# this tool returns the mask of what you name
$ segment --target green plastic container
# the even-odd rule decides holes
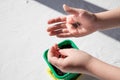
[[[49,49],[47,49],[44,53],[44,55],[43,56],[48,65],[54,76],[55,77],[59,80],[74,80],[81,74],[73,73],[64,73],[62,72],[54,66],[48,62],[47,56],[48,52]],[[64,40],[64,41],[58,44],[58,46],[60,49],[69,48],[73,48],[78,49],[78,48],[74,43],[73,41],[69,40]]]

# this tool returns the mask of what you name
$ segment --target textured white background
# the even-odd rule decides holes
[[[120,7],[120,1],[118,0],[96,0],[45,0],[0,0],[0,80],[52,80],[46,72],[47,66],[43,58],[43,52],[55,43],[58,43],[64,40],[66,40],[65,39],[53,37],[48,36],[48,33],[46,32],[47,24],[47,20],[54,17],[55,17],[66,14],[62,10],[62,4],[64,3],[68,4],[72,6],[81,7],[94,12],[98,11],[109,10],[118,7]],[[116,66],[120,66],[120,29],[115,30],[102,32],[96,32],[90,35],[84,37],[78,38],[68,38],[72,40],[73,40],[80,49],[85,51],[98,58],[108,63]],[[97,79],[84,75],[82,80],[97,80]]]

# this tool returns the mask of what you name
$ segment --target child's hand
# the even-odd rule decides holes
[[[58,49],[57,45],[53,45],[55,46],[51,46],[53,47],[49,50],[48,54],[48,58],[49,62],[55,66],[59,69],[64,72],[79,73],[87,73],[86,67],[89,63],[92,58],[93,57],[84,52],[76,49],[71,48],[69,49]],[[60,56],[61,54],[61,58]]]
[[[62,17],[54,18],[55,19],[50,19],[48,22],[48,24],[51,24],[59,22],[63,22],[63,24],[59,24],[51,26],[49,26],[47,30],[49,33],[49,35],[53,36],[54,35],[58,37],[78,37],[87,35],[96,31],[97,29],[96,24],[97,26],[97,19],[95,15],[95,14],[92,13],[84,10],[82,9],[78,9],[74,8],[64,5],[63,6],[64,10],[70,14],[70,15]],[[74,24],[77,23],[79,24]]]

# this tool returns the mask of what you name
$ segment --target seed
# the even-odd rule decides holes
[[[78,26],[79,28],[80,24],[79,22],[74,22],[76,23],[72,23],[73,27],[77,28]]]

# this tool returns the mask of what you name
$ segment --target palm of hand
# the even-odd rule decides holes
[[[71,15],[67,16],[66,23],[67,21],[66,26],[68,30],[70,34],[71,32],[72,37],[79,37],[87,35],[91,33],[92,33],[97,30],[95,25],[96,21],[96,18],[94,14],[84,11],[85,12],[78,14],[80,15],[75,16],[77,15]],[[76,27],[73,26],[75,25],[71,25],[76,22],[80,23],[81,24]]]

